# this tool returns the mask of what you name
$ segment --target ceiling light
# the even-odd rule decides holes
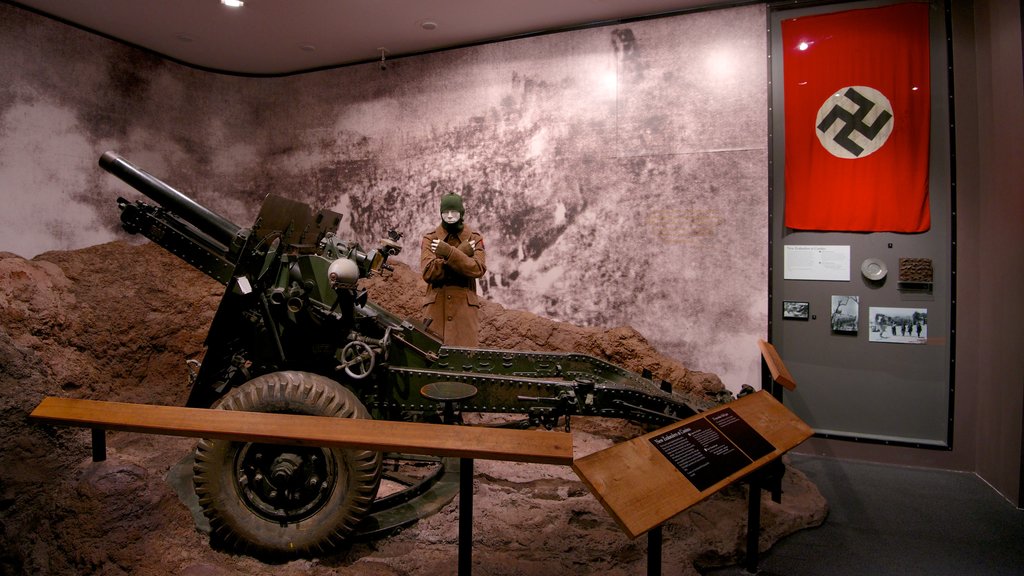
[[[243,6],[245,1],[241,0],[221,0],[221,3],[226,6],[234,8],[239,8]]]
[[[419,22],[420,27],[425,30],[430,31],[434,30],[439,26],[436,22],[432,20],[424,20]]]

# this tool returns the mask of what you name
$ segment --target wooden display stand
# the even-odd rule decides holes
[[[576,460],[572,468],[627,535],[632,538],[648,532],[648,574],[660,574],[661,552],[661,524],[732,483],[751,475],[812,435],[812,430],[766,391],[762,390],[650,433]],[[748,526],[748,560],[754,557],[756,567],[757,533],[753,521]],[[750,493],[752,515],[755,503],[759,515],[761,485],[752,481]]]
[[[782,401],[782,388],[792,391],[796,388],[796,384],[788,369],[784,365],[775,347],[764,340],[759,339],[758,344],[762,358],[762,388],[769,391],[777,400]]]

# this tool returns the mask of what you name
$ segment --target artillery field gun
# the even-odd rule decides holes
[[[110,151],[101,156],[99,165],[158,204],[117,199],[125,231],[142,234],[227,287],[207,335],[205,357],[194,376],[188,406],[342,417],[454,422],[460,418],[457,411],[522,414],[528,424],[554,427],[576,415],[611,417],[662,425],[693,415],[698,410],[671,391],[669,386],[588,355],[445,347],[423,324],[397,317],[369,300],[357,280],[389,270],[388,258],[401,252],[401,235],[393,231],[375,248],[367,250],[335,236],[342,215],[270,194],[252,226],[242,229]],[[230,548],[264,556],[310,555],[332,549],[349,537],[402,524],[422,514],[411,502],[441,485],[445,462],[433,476],[385,498],[376,496],[390,456],[368,451],[276,446],[203,439],[195,453],[194,486],[213,538]]]

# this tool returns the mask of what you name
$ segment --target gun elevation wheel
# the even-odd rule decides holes
[[[353,379],[361,379],[366,377],[372,372],[376,361],[376,355],[372,348],[364,342],[358,341],[351,341],[342,349],[342,359],[345,373]]]
[[[202,439],[196,449],[193,481],[204,515],[209,519],[214,542],[233,550],[259,556],[297,556],[317,554],[336,548],[368,513],[376,495],[381,476],[381,454],[373,451],[275,445]],[[335,381],[316,374],[286,371],[267,374],[253,379],[226,395],[218,408],[232,410],[287,413],[348,418],[371,418],[366,409],[353,393]]]

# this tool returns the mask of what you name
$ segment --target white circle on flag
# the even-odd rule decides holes
[[[849,86],[838,90],[821,105],[816,116],[815,132],[821,144],[831,154],[842,159],[852,159],[863,158],[880,149],[886,142],[892,131],[895,120],[891,103],[885,95],[876,89],[865,86]]]

